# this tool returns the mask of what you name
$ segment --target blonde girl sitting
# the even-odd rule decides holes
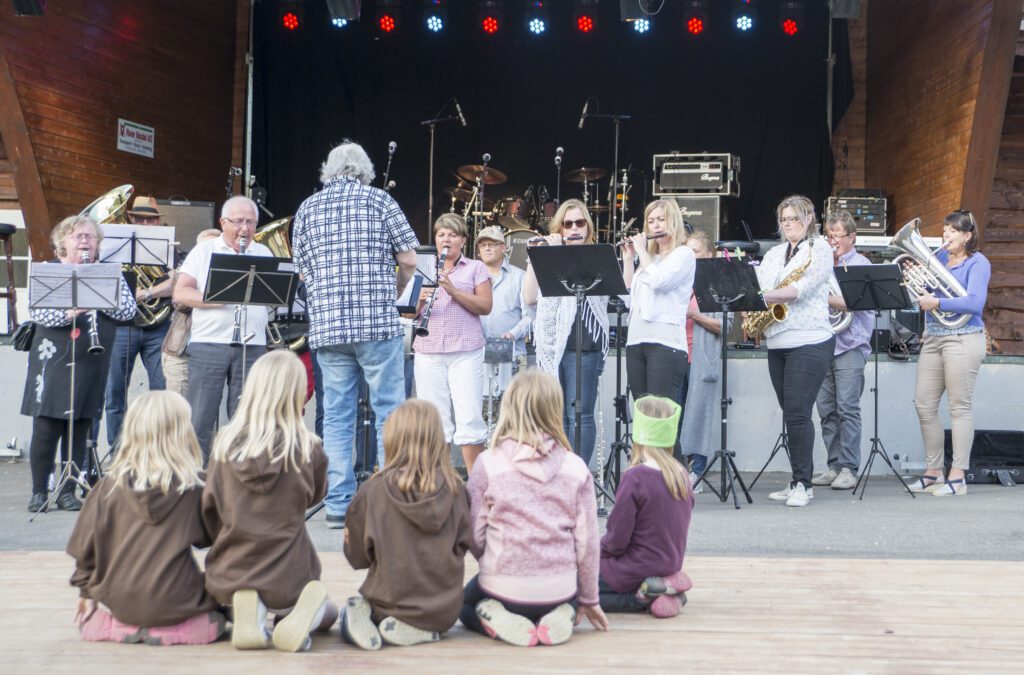
[[[191,408],[182,396],[169,391],[153,391],[144,393],[129,405],[122,427],[120,448],[108,474],[90,491],[66,548],[76,563],[70,583],[81,591],[74,619],[84,639],[157,645],[204,644],[215,641],[224,631],[225,621],[216,601],[205,590],[204,579],[191,548],[208,546],[210,542],[199,517],[203,483],[200,476],[202,461],[200,449],[190,422]]]
[[[232,606],[232,644],[239,649],[262,649],[272,645],[282,651],[298,651],[311,646],[310,631],[329,629],[337,618],[337,610],[320,581],[321,563],[305,527],[305,511],[325,497],[327,462],[320,438],[306,428],[301,415],[306,391],[306,371],[299,358],[288,350],[277,350],[259,358],[249,372],[236,413],[214,440],[203,498],[202,518],[213,540],[206,562],[208,589],[221,603]],[[268,611],[276,615],[277,622],[270,636],[265,626]]]

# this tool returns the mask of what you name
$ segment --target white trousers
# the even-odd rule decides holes
[[[482,405],[484,374],[484,349],[480,349],[444,354],[416,354],[414,364],[416,391],[417,397],[434,403],[439,408],[446,441],[462,446],[486,443],[487,431],[482,414]],[[453,409],[455,422],[453,427],[452,416]]]

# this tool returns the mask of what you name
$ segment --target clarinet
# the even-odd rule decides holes
[[[424,337],[429,335],[428,325],[431,312],[434,301],[437,296],[437,287],[434,292],[428,300],[421,315],[420,319],[415,329],[415,336]],[[439,277],[443,270],[444,262],[448,256],[449,251],[449,247],[445,246],[442,251],[439,257],[436,273],[438,282],[439,282]]]
[[[98,332],[98,318],[96,310],[92,310],[87,313],[89,324],[88,328],[89,344],[87,353],[91,355],[104,354],[105,348],[100,342]],[[91,261],[89,251],[83,250],[80,254],[80,259],[83,264],[89,264]]]
[[[233,329],[230,344],[233,346],[242,346],[241,329],[243,305],[239,304],[235,308]],[[247,240],[245,236],[241,236],[238,240],[239,248],[239,255],[244,255],[247,244]]]

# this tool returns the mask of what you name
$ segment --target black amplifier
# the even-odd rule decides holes
[[[829,197],[826,203],[825,216],[833,215],[846,210],[853,217],[857,227],[857,233],[863,235],[885,235],[887,226],[886,214],[888,201],[884,198],[870,197],[841,197]]]
[[[653,155],[653,195],[658,196],[666,196],[686,194],[739,195],[739,158],[726,153],[703,153],[691,154],[670,153]]]

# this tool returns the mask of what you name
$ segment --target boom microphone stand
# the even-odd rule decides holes
[[[428,126],[430,140],[429,147],[428,188],[428,228],[432,225],[433,221],[434,195],[433,191],[434,175],[434,165],[435,137],[436,125],[441,123],[463,119],[458,114],[441,117],[437,117],[420,122],[420,126]],[[449,99],[441,109],[444,110],[452,99]]]
[[[617,195],[620,140],[620,126],[622,121],[631,120],[631,115],[613,114],[590,114],[584,113],[581,120],[581,129],[582,123],[586,118],[611,119],[614,125],[614,155],[611,186],[613,198]],[[621,238],[621,234],[618,230],[617,223],[620,222],[616,214],[616,206],[614,203],[610,205],[610,229],[613,241],[617,241]]]

